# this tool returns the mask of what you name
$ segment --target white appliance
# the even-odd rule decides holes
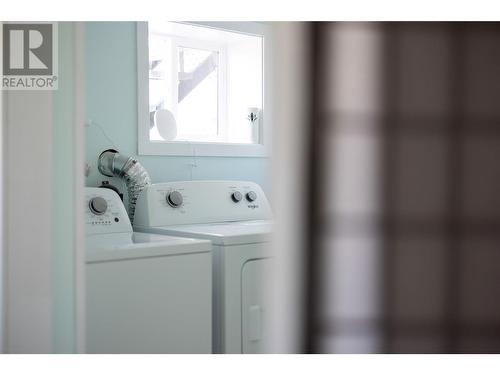
[[[272,262],[269,244],[272,228],[270,206],[262,189],[256,183],[236,181],[188,181],[154,184],[146,188],[141,194],[137,202],[134,220],[134,230],[144,232],[164,234],[211,240],[213,244],[213,345],[215,353],[259,353],[266,352],[268,336],[266,313],[269,305],[265,294],[267,275],[271,272]]]
[[[86,264],[86,337],[88,353],[212,353],[212,315],[211,245],[209,241],[139,233],[133,233],[130,221],[118,195],[110,189],[86,188],[86,239],[87,243]]]

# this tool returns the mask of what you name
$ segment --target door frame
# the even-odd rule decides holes
[[[85,152],[84,122],[85,118],[84,23],[72,23],[74,48],[71,53],[74,89],[73,95],[74,107],[72,116],[74,129],[72,142],[74,146],[73,161],[74,173],[65,181],[53,181],[53,126],[54,122],[53,91],[0,91],[0,117],[2,124],[0,136],[1,173],[0,190],[0,247],[0,353],[52,353],[54,349],[54,335],[53,316],[54,306],[53,283],[53,206],[53,183],[68,183],[74,186],[73,197],[82,197],[74,201],[73,271],[74,283],[74,351],[82,354],[85,350],[85,243],[83,198],[84,194],[84,180],[83,171]],[[2,25],[0,21],[0,44],[2,39]]]

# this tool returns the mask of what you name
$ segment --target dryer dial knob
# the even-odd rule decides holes
[[[107,202],[104,198],[100,197],[95,197],[89,200],[89,207],[91,212],[96,215],[101,215],[105,213],[108,207]]]
[[[232,197],[233,202],[237,203],[241,201],[243,197],[241,193],[242,192],[236,191],[231,194],[231,199]]]
[[[167,195],[167,203],[171,206],[175,208],[181,206],[183,202],[183,197],[181,193],[177,191],[173,191]]]
[[[246,199],[250,202],[252,202],[256,200],[257,198],[257,194],[253,191],[251,191],[246,194]]]

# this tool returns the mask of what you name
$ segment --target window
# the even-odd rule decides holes
[[[265,39],[269,26],[250,22],[232,23],[192,24],[165,22],[138,23],[138,57],[139,153],[153,155],[184,155],[257,156],[266,156],[269,140],[269,131],[264,125],[264,112],[269,119],[269,108],[264,102],[264,48],[269,49],[269,41]]]

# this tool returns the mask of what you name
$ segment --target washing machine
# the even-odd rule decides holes
[[[122,202],[113,190],[99,188],[86,188],[86,348],[88,353],[212,353],[212,278],[211,241],[133,232],[131,224]]]
[[[268,351],[268,332],[267,325],[269,309],[266,293],[266,281],[273,268],[272,254],[269,244],[272,232],[271,210],[265,195],[260,186],[252,182],[232,181],[189,181],[154,184],[142,191],[137,202],[134,220],[134,231],[163,234],[210,240],[213,246],[213,345],[215,353],[263,353]]]

